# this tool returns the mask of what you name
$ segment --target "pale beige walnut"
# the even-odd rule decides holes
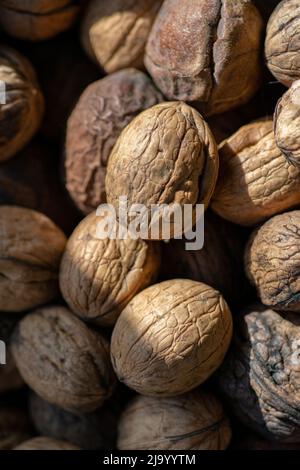
[[[6,405],[3,403],[0,408],[0,450],[10,450],[22,442],[30,437],[30,431],[31,431],[28,417],[23,411],[17,408]]]
[[[191,205],[194,213],[197,202],[207,206],[214,190],[218,172],[219,161],[217,147],[213,136],[207,124],[196,110],[182,102],[165,102],[148,109],[135,118],[122,132],[113,149],[109,159],[106,178],[107,201],[113,205],[118,215],[120,204],[120,196],[126,196],[129,207],[134,204],[144,204],[148,212],[148,226],[153,225],[155,218],[150,212],[152,204],[161,206],[167,204],[171,215],[177,206],[181,207],[187,204]],[[148,238],[163,238],[160,231],[157,235],[148,233]],[[170,235],[174,235],[173,225],[170,229]]]
[[[97,235],[97,225],[104,219],[93,212],[82,221],[75,230],[69,240],[60,266],[60,288],[64,298],[72,310],[85,320],[89,320],[101,325],[113,325],[121,312],[134,295],[154,281],[158,273],[160,262],[160,252],[158,243],[145,241],[141,239],[134,240],[130,237],[125,239],[111,239],[107,237],[100,240]]]
[[[205,284],[190,280],[174,279],[151,286],[136,296],[122,312],[114,328],[111,345],[111,356],[113,365],[118,378],[128,386],[142,394],[152,396],[175,396],[186,392],[196,387],[206,380],[221,364],[231,341],[232,331],[232,320],[230,310],[220,293]]]
[[[104,70],[109,73],[128,67],[143,68],[143,59],[146,42],[156,15],[162,3],[162,0],[92,0],[89,5],[86,11],[82,26],[81,36],[83,45],[90,57],[96,59]]]
[[[0,125],[1,129],[0,142],[0,161],[6,160],[14,155],[24,147],[29,142],[40,126],[44,111],[44,100],[34,71],[31,65],[24,56],[9,47],[0,45],[0,79],[5,85],[5,103],[1,98],[0,107]]]
[[[300,262],[300,211],[292,211],[272,218],[254,232],[248,243],[245,255],[245,268],[249,279],[256,288],[259,296],[264,304],[278,310],[299,312],[300,306],[300,280],[299,276]]]
[[[0,206],[0,311],[13,312],[18,312],[27,310],[48,302],[58,295],[58,274],[59,264],[67,241],[63,232],[47,217],[41,213],[30,209],[13,206]]]
[[[136,397],[124,411],[119,424],[118,449],[123,450],[225,450],[231,440],[231,430],[229,422],[224,412],[221,404],[213,395],[197,390],[178,397],[166,398],[157,398],[141,396]]]
[[[220,174],[212,201],[211,207],[218,215],[234,223],[247,226],[252,226],[272,216],[295,206],[300,203],[300,170],[288,162],[276,144],[274,136],[272,119],[258,121],[242,127],[234,134],[219,146],[220,162]]]
[[[299,132],[300,126],[300,80],[294,82],[290,88],[282,97],[278,102],[275,112],[274,119],[274,127],[275,137],[277,145],[290,163],[299,166],[300,164],[300,136]]]
[[[16,447],[14,450],[28,450],[32,451],[37,450],[41,451],[42,450],[81,450],[74,445],[64,441],[62,441],[48,437],[36,437],[31,439],[24,442]]]
[[[265,53],[267,65],[274,76],[284,85],[289,86],[296,80],[300,78],[300,4],[298,0],[283,0],[274,11],[269,20],[267,27],[265,46]]]

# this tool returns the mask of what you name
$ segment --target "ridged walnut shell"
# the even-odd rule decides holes
[[[261,79],[260,51],[263,22],[261,17],[253,2],[246,0],[233,1],[229,0],[165,0],[152,28],[146,47],[145,64],[155,83],[168,99],[173,99],[187,101],[199,101],[200,110],[206,115],[218,114],[247,102],[259,87]]]
[[[141,239],[134,240],[130,238],[123,239],[98,239],[97,234],[97,225],[102,219],[93,212],[82,221],[75,230],[69,240],[60,266],[60,287],[63,297],[74,312],[85,320],[91,321],[100,325],[110,326],[114,324],[123,309],[136,294],[154,281],[158,273],[160,262],[160,256],[159,245],[154,242],[147,242]]]
[[[231,436],[230,426],[221,404],[213,395],[197,390],[181,396],[170,398],[158,398],[139,396],[134,399],[123,413],[119,426],[118,449],[123,450],[224,450],[228,446]]]
[[[109,359],[109,344],[99,333],[90,329],[65,307],[53,306],[34,311],[26,316],[18,325],[13,335],[12,342],[12,351],[18,368],[25,382],[38,394],[44,399],[63,408],[71,411],[86,412],[92,411],[100,407],[111,394],[115,384],[115,379]]]
[[[70,450],[80,450],[79,448],[67,442],[58,440],[52,438],[46,437],[36,437],[28,440],[17,446],[14,450],[28,450],[32,451],[37,450],[39,451],[44,450],[65,450],[63,451]]]
[[[143,204],[149,212],[149,227],[153,221],[150,209],[152,204],[157,205],[167,204],[171,214],[175,203],[181,205],[190,204],[195,212],[196,203],[201,203],[207,206],[214,190],[218,172],[219,161],[217,147],[213,136],[207,124],[196,110],[182,102],[165,102],[157,105],[143,112],[138,116],[124,129],[116,143],[109,158],[106,179],[107,200],[119,213],[119,200],[120,196],[126,196],[129,209],[134,204]]]
[[[135,69],[127,69],[108,76],[88,86],[81,96],[68,121],[66,141],[66,158],[65,162],[66,174],[66,186],[75,203],[84,213],[88,213],[97,208],[99,204],[106,201],[105,188],[105,182],[106,168],[109,155],[122,130],[129,124],[134,117],[144,110],[162,101],[161,93],[156,89],[147,75]]]
[[[219,177],[211,205],[212,209],[220,216],[234,223],[246,226],[252,226],[259,223],[276,214],[291,208],[300,203],[300,170],[288,162],[275,143],[272,120],[265,121],[257,121],[242,127],[234,134],[219,146],[220,164],[220,170]]]
[[[3,403],[0,408],[0,450],[10,450],[22,442],[30,437],[30,430],[31,432],[29,421],[27,415],[23,411],[19,409],[14,407],[8,406]]]
[[[220,389],[226,397],[232,412],[246,425],[269,439],[277,439],[283,442],[300,442],[300,363],[299,359],[300,335],[300,322],[299,315],[293,314],[282,315],[259,305],[254,305],[237,318],[237,322],[235,330],[236,334],[231,350],[221,368],[217,373]]]
[[[265,44],[265,53],[267,66],[276,79],[285,85],[290,86],[296,80],[300,78],[300,28],[300,5],[298,0],[283,0],[274,11],[270,18],[268,23]]]
[[[111,356],[113,365],[118,378],[128,386],[142,394],[152,396],[175,396],[186,392],[196,387],[206,380],[221,364],[231,341],[232,331],[232,320],[230,310],[219,292],[204,284],[195,281],[179,279],[174,279],[151,286],[136,296],[123,311],[116,324],[113,332],[111,346]]]

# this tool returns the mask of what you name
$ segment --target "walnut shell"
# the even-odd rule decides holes
[[[299,133],[300,119],[300,80],[294,82],[290,88],[282,97],[277,104],[274,116],[274,130],[276,143],[289,162],[300,167],[300,137]]]
[[[98,333],[90,329],[66,308],[58,306],[54,306],[41,309],[29,314],[18,324],[12,339],[12,350],[18,368],[25,382],[44,399],[63,408],[71,411],[88,412],[100,407],[111,394],[115,384],[115,379],[109,359],[109,346],[106,340]]]
[[[26,58],[14,50],[5,46],[1,45],[0,50],[0,80],[5,83],[5,104],[0,104],[0,126],[1,130],[0,145],[0,161],[6,160],[11,157],[25,146],[29,142],[40,126],[44,110],[44,100],[38,84],[35,73],[31,65]]]
[[[13,449],[16,450],[28,450],[32,451],[37,450],[41,451],[42,450],[65,450],[63,451],[70,450],[80,450],[79,448],[67,442],[58,440],[52,438],[46,437],[36,437],[31,439],[24,442]]]
[[[300,260],[299,256],[300,244],[300,211],[293,211],[272,218],[254,232],[248,243],[245,255],[245,267],[246,273],[250,281],[256,288],[259,296],[264,304],[270,307],[281,310],[298,312],[300,307],[300,283],[299,274]]]
[[[151,286],[136,296],[123,311],[116,324],[112,334],[111,351],[112,362],[116,373],[120,381],[140,393],[151,396],[175,396],[186,392],[196,387],[206,380],[221,364],[229,346],[232,334],[232,320],[230,310],[219,292],[204,284],[190,280],[174,279]]]
[[[0,293],[0,311],[19,312],[27,310],[48,302],[58,295],[58,269],[60,261],[66,242],[66,238],[62,231],[45,215],[30,209],[13,206],[0,206],[0,270],[1,274]]]
[[[299,57],[300,47],[300,41],[299,37],[300,31],[300,5],[298,0],[283,0],[276,8],[270,18],[268,23],[265,44],[265,53],[267,66],[276,79],[288,87],[296,80],[300,78],[300,61]]]
[[[108,74],[127,67],[136,67],[142,69],[144,53],[146,42],[156,15],[162,3],[162,0],[120,0],[92,0],[89,4],[86,11],[82,26],[81,35],[83,46],[90,57],[96,60]]]
[[[149,212],[149,227],[153,222],[150,210],[152,204],[159,205],[168,204],[171,214],[175,203],[180,205],[191,204],[194,210],[197,203],[201,203],[207,206],[214,190],[218,171],[218,157],[217,146],[208,126],[199,113],[194,109],[182,102],[165,102],[157,105],[143,112],[138,116],[124,129],[116,143],[109,158],[106,179],[107,200],[119,213],[119,196],[127,196],[128,207],[134,204],[144,204]]]
[[[283,442],[300,442],[300,367],[299,356],[300,334],[300,323],[299,316],[295,314],[288,314],[284,316],[260,305],[253,305],[237,318],[236,333],[232,348],[227,358],[217,374],[220,388],[226,397],[233,413],[249,427],[269,439],[277,439]]]
[[[300,170],[289,164],[277,146],[274,137],[272,120],[258,121],[242,127],[228,139],[219,146],[220,162],[220,173],[216,188],[211,205],[212,209],[220,216],[235,223],[247,226],[255,225],[276,214],[293,207],[300,203]]]
[[[0,408],[0,450],[9,450],[13,448],[26,439],[28,439],[30,435],[30,427],[28,418],[26,414],[21,410],[10,406],[6,406],[2,405]]]
[[[229,0],[165,0],[152,28],[146,47],[145,64],[154,81],[168,99],[172,99],[188,101],[199,101],[200,110],[207,115],[217,114],[247,102],[259,87],[261,79],[260,47],[263,24],[262,18],[253,3],[248,0],[233,1]]]
[[[68,121],[66,143],[66,182],[67,188],[75,203],[84,213],[88,213],[97,208],[99,204],[105,202],[106,198],[105,191],[105,180],[107,161],[110,153],[121,132],[132,119],[142,111],[162,101],[162,96],[155,88],[146,74],[134,69],[126,69],[104,78],[88,86],[81,96]]]
[[[132,401],[122,415],[119,428],[118,448],[122,450],[223,450],[228,446],[231,436],[231,429],[227,418],[220,403],[213,395],[198,390],[178,397],[168,398],[158,398],[139,396]]]

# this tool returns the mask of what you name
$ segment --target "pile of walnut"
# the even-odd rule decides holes
[[[0,449],[82,449],[161,450],[282,449],[300,449],[300,0],[151,0],[0,0],[0,94]],[[118,212],[122,195],[127,197],[128,205],[143,204],[152,224],[152,204],[166,204],[171,212],[189,203],[194,223],[197,204],[205,205],[204,248],[187,252],[184,236],[173,228],[168,242],[160,231],[155,237],[100,239],[97,232],[101,216],[96,211],[100,204],[110,203]],[[113,229],[118,230],[123,222],[116,219]]]

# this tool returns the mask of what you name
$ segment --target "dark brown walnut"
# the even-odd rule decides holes
[[[153,282],[157,276],[160,264],[160,256],[159,245],[154,242],[147,242],[141,239],[134,240],[130,237],[123,239],[98,238],[97,233],[98,225],[103,220],[103,216],[97,216],[94,211],[84,219],[75,230],[69,240],[61,262],[60,273],[60,287],[63,297],[74,312],[85,320],[91,321],[101,325],[112,326],[123,309],[133,297],[133,296]]]
[[[154,216],[151,212],[151,205],[156,205],[160,208],[167,203],[171,222],[177,206],[182,208],[185,204],[191,205],[195,216],[195,207],[198,202],[207,206],[214,190],[218,172],[218,152],[214,138],[207,124],[196,110],[182,102],[166,102],[157,105],[143,112],[138,116],[124,129],[116,143],[109,158],[107,171],[106,182],[107,201],[114,206],[118,215],[120,206],[120,196],[126,196],[129,209],[134,204],[144,204],[148,211],[148,227],[153,226],[155,220],[162,218],[162,211]],[[174,227],[170,226],[170,237],[174,236]],[[148,232],[148,238],[155,238],[156,234]],[[159,232],[157,238],[161,238],[163,233]]]
[[[38,41],[51,38],[61,32],[66,30],[72,26],[76,19],[79,9],[79,0],[0,0],[0,24],[3,30],[12,36],[22,39],[33,41]]]
[[[263,22],[259,12],[251,1],[247,0],[234,1],[230,0],[165,0],[152,28],[146,47],[145,64],[155,82],[167,98],[188,101],[198,101],[201,111],[206,115],[218,114],[247,102],[259,87],[261,79],[260,51]]]
[[[0,365],[0,395],[14,389],[20,388],[23,384],[23,381],[16,367],[11,353],[10,344],[10,338],[14,328],[18,321],[20,319],[18,315],[13,315],[4,313],[0,313],[0,341],[3,341],[5,345],[5,364]]]
[[[1,45],[0,50],[0,79],[5,85],[5,104],[1,99],[0,108],[0,162],[11,157],[28,143],[40,126],[44,110],[44,100],[37,81],[36,75],[31,65],[24,56],[12,49],[5,46]]]
[[[24,412],[16,408],[9,406],[5,405],[1,405],[0,410],[0,450],[8,450],[12,449],[19,444],[30,437],[30,427],[28,418]]]
[[[231,436],[230,424],[219,401],[213,395],[198,391],[194,391],[181,396],[170,398],[158,398],[139,396],[134,399],[123,413],[119,426],[118,449],[123,450],[224,450],[228,446]]]
[[[233,413],[247,426],[269,439],[277,439],[283,442],[300,442],[300,365],[299,356],[300,334],[300,320],[298,314],[290,314],[282,315],[260,305],[254,305],[237,318],[237,322],[235,330],[236,335],[230,353],[217,374],[218,382],[221,390],[225,395]]]
[[[300,211],[294,211],[282,214],[272,218],[254,232],[248,243],[245,255],[245,267],[246,273],[250,281],[256,288],[259,296],[264,304],[277,310],[291,311],[298,312],[300,307],[300,281],[299,277],[300,259]]]
[[[142,111],[162,101],[162,97],[146,74],[134,69],[127,69],[108,76],[90,85],[82,94],[68,121],[66,143],[66,158],[65,162],[66,174],[66,186],[75,203],[84,213],[88,213],[97,208],[99,204],[105,202],[106,198],[105,191],[105,182],[106,168],[109,155],[122,130]]]
[[[265,44],[265,53],[267,66],[276,79],[285,85],[290,86],[296,80],[300,78],[300,61],[299,57],[300,47],[300,41],[299,37],[300,31],[300,5],[298,0],[282,0],[274,11],[270,18],[268,23]]]
[[[300,118],[300,80],[294,82],[290,88],[282,97],[278,102],[274,116],[274,128],[276,144],[280,149],[290,163],[300,167],[300,138],[299,134]]]
[[[291,208],[300,203],[300,170],[288,162],[275,143],[272,120],[268,119],[254,122],[242,127],[228,139],[219,145],[220,163],[219,177],[211,205],[212,209],[220,216],[230,221],[241,225],[250,226],[257,224],[278,213]]]
[[[40,309],[24,317],[18,325],[14,333],[12,341],[12,351],[18,368],[25,382],[39,395],[44,399],[63,408],[71,411],[86,412],[92,411],[100,407],[111,394],[115,384],[115,379],[109,359],[109,345],[102,335],[90,329],[65,307],[53,306]]]
[[[66,244],[66,238],[63,232],[47,217],[41,213],[30,209],[13,206],[0,206],[0,311],[13,312],[19,312],[27,310],[48,302],[58,295],[58,270],[61,257]]]
[[[108,74],[127,67],[132,67],[143,68],[143,61],[146,42],[156,15],[162,3],[162,0],[119,0],[92,0],[89,4],[86,11],[82,26],[81,37],[84,48],[91,58],[96,59],[101,66]]]
[[[35,437],[20,444],[13,450],[28,450],[32,451],[37,450],[41,451],[42,450],[65,450],[63,451],[70,450],[80,450],[79,448],[67,442],[58,440],[52,438],[46,437]]]
[[[177,279],[159,283],[146,289],[135,297],[123,311],[116,324],[112,334],[111,351],[112,362],[119,380],[131,388],[142,394],[152,396],[176,396],[195,388],[202,383],[219,367],[223,360],[230,343],[232,334],[232,320],[230,310],[220,293],[205,284],[190,280]]]

